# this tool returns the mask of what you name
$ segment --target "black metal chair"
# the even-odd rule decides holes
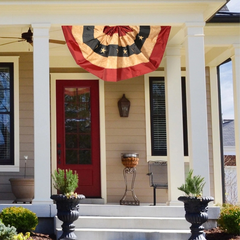
[[[146,174],[149,175],[150,185],[152,188],[153,186],[153,204],[155,207],[156,203],[156,189],[168,189],[168,185],[167,168],[167,162],[165,161],[149,161],[148,164],[149,173]]]

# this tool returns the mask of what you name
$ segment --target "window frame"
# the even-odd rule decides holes
[[[152,77],[164,77],[165,79],[165,72],[163,71],[156,71],[144,75],[144,79],[145,97],[145,110],[146,128],[146,149],[147,161],[167,161],[167,156],[153,156],[152,153],[151,131],[151,121],[150,102],[150,83],[149,78]],[[166,93],[166,88],[165,90],[165,95]],[[166,117],[166,122],[167,120],[167,115]]]
[[[14,88],[10,89],[14,91],[10,92],[14,94],[13,99],[13,117],[14,131],[13,135],[11,134],[14,138],[14,142],[12,147],[14,148],[13,164],[9,165],[4,165],[0,164],[0,172],[18,172],[19,170],[19,162],[20,164],[19,157],[19,56],[0,56],[0,63],[12,63],[13,65],[13,87]]]
[[[156,71],[144,75],[144,79],[145,99],[145,109],[146,129],[146,156],[147,162],[150,161],[168,161],[168,152],[166,156],[153,156],[152,153],[152,149],[151,124],[151,118],[150,99],[150,77],[162,77],[166,80],[165,72],[163,71]],[[181,71],[181,78],[185,78],[185,82],[186,80],[186,75],[185,71]],[[188,163],[189,161],[189,156],[184,156],[184,162]],[[166,114],[166,125],[168,121],[168,116]],[[166,99],[165,103],[166,109],[167,107],[167,101]],[[167,128],[166,130],[166,134],[168,135]],[[165,95],[167,94],[166,91],[166,87],[165,90]],[[184,149],[189,154],[188,150]],[[186,139],[183,140],[186,141]],[[167,113],[167,108],[166,111]]]

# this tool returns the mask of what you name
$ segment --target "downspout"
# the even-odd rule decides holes
[[[221,65],[230,61],[232,61],[229,59],[227,60],[218,66],[217,67],[217,71],[218,87],[219,105],[218,103],[219,109],[219,126],[220,138],[220,142],[221,160],[221,166],[222,184],[222,195],[223,203],[227,202],[226,201],[225,192],[225,180],[224,163],[224,159],[223,142],[223,135],[222,126],[223,122],[222,117],[221,97],[220,77],[220,67]]]

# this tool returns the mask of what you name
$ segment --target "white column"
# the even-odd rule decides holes
[[[234,117],[235,137],[236,159],[237,177],[238,199],[238,203],[240,203],[240,44],[232,46],[234,47],[234,54],[232,58],[233,81],[233,87],[234,107]]]
[[[32,24],[34,37],[33,40],[33,64],[34,74],[34,168],[35,190],[34,203],[48,203],[52,202],[50,198],[51,190],[50,157],[50,108],[49,85],[49,32],[50,24]]]
[[[206,94],[205,64],[204,51],[204,36],[203,32],[204,22],[186,23],[186,43],[185,47],[186,51],[186,69],[187,77],[186,81],[187,103],[188,130],[189,152],[189,157],[190,169],[193,169],[193,175],[200,175],[204,178],[206,183],[204,188],[203,195],[210,195],[210,187],[209,164],[208,139],[207,111]]]
[[[214,195],[215,203],[221,204],[223,203],[222,192],[222,173],[221,152],[221,148],[219,139],[221,138],[220,135],[220,127],[219,116],[219,89],[218,82],[217,69],[214,65],[214,67],[209,67],[210,75],[210,87],[211,103],[211,107],[212,129],[212,137],[213,159],[213,170],[214,178],[213,176],[214,182]]]
[[[179,195],[180,196],[184,194],[177,189],[185,182],[184,165],[183,140],[183,132],[182,109],[182,101],[181,78],[181,61],[180,46],[178,47],[168,47],[166,50],[166,60],[165,64],[166,82],[166,108],[167,130],[167,146],[168,168],[168,200],[170,205],[181,204],[178,200]]]

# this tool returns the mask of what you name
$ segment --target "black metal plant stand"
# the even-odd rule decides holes
[[[184,202],[184,207],[186,212],[185,216],[186,220],[192,224],[190,228],[191,230],[192,235],[191,236],[188,240],[206,240],[204,231],[204,227],[201,225],[204,223],[208,220],[208,212],[207,214],[208,208],[208,203],[214,200],[214,198],[212,197],[203,197],[199,199],[195,197],[189,197],[183,196],[178,198],[178,200]]]
[[[136,177],[136,168],[134,167],[131,168],[125,167],[123,171],[123,173],[125,184],[125,192],[121,200],[120,201],[120,205],[140,205],[140,202],[134,192],[134,185]],[[130,181],[128,181],[128,176],[132,177],[131,178]],[[130,193],[130,194],[127,193],[131,192]]]
[[[72,223],[77,220],[79,216],[79,210],[78,212],[79,204],[81,199],[85,198],[85,196],[83,195],[77,195],[77,198],[68,198],[64,195],[58,194],[60,195],[52,195],[51,198],[52,199],[56,202],[57,208],[57,215],[60,220],[63,221],[62,228],[62,234],[58,240],[63,239],[73,240],[77,239],[77,237],[74,232],[76,226]]]

